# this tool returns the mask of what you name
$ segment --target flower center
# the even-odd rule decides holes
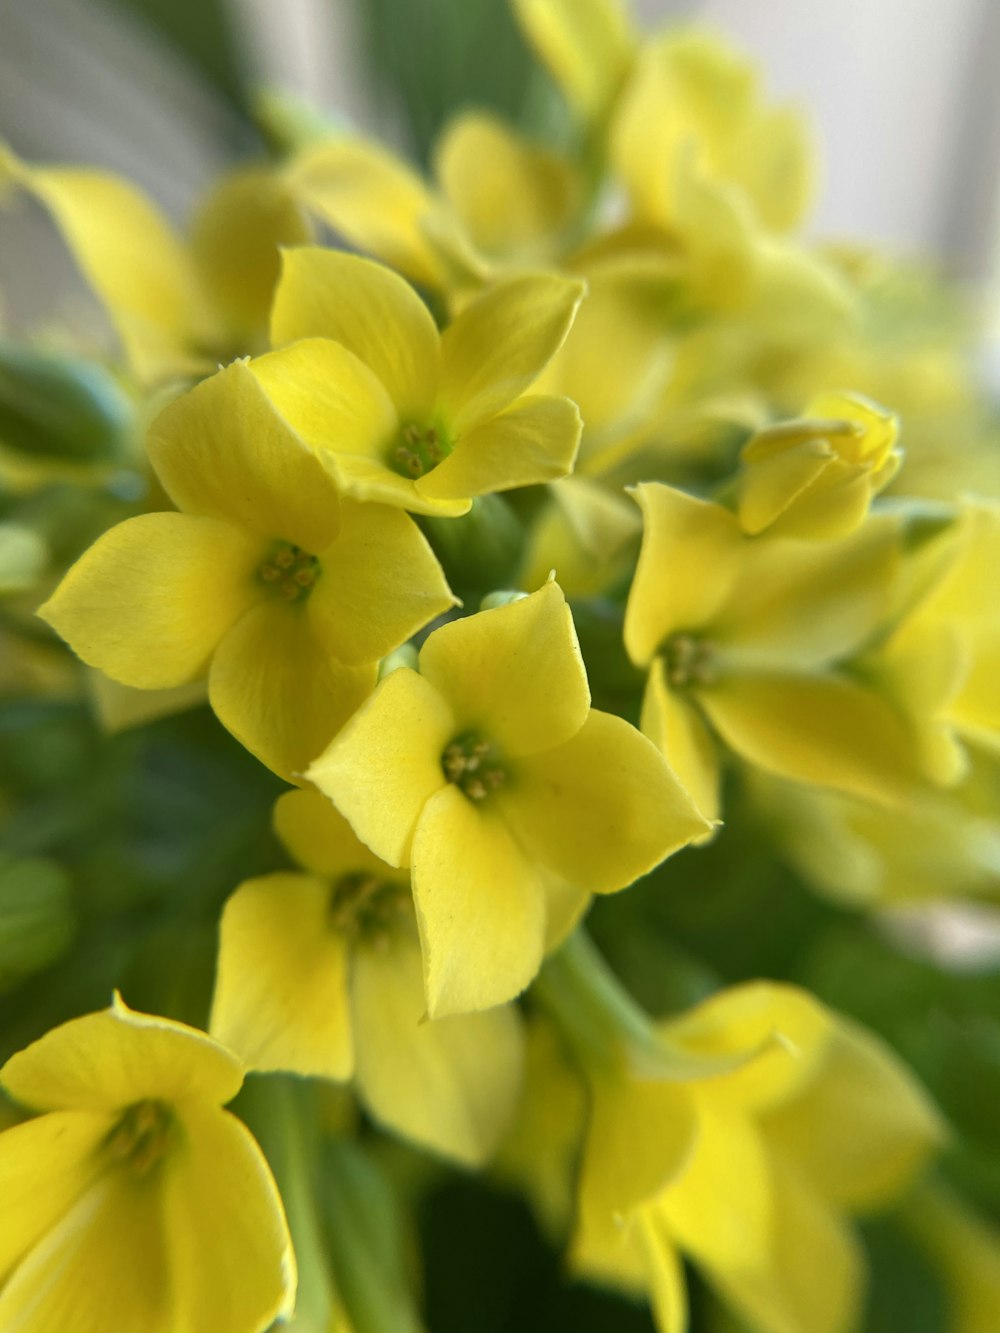
[[[442,770],[447,780],[455,785],[473,802],[481,802],[506,782],[508,775],[496,746],[473,731],[454,738],[444,750],[441,757]]]
[[[668,637],[661,650],[668,684],[675,689],[684,689],[694,686],[707,686],[713,684],[717,676],[714,644],[687,633],[678,633]]]
[[[422,426],[415,423],[409,423],[403,427],[397,439],[390,448],[389,464],[392,469],[405,477],[416,479],[423,476],[435,467],[451,452],[452,446],[434,426]]]
[[[407,898],[400,884],[384,881],[369,872],[360,871],[343,875],[332,884],[328,908],[329,923],[335,929],[354,935],[375,936],[386,934],[394,921],[407,906]]]
[[[290,602],[300,601],[308,596],[321,573],[321,569],[318,558],[290,543],[280,541],[275,543],[265,562],[260,566],[259,573],[261,579],[283,598]]]
[[[175,1120],[171,1109],[163,1102],[153,1099],[147,1099],[129,1106],[106,1137],[103,1144],[105,1151],[115,1163],[127,1167],[137,1176],[146,1176],[166,1155],[175,1137]]]

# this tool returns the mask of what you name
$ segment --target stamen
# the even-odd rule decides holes
[[[395,471],[414,480],[426,474],[446,458],[451,451],[452,445],[435,426],[424,426],[411,422],[403,426],[389,455],[389,464]]]
[[[263,582],[273,586],[278,594],[286,601],[295,602],[308,596],[322,571],[318,560],[315,556],[288,542],[279,541],[259,569],[259,574]]]
[[[442,770],[447,780],[457,786],[473,802],[480,803],[507,781],[508,774],[498,750],[492,742],[474,733],[467,733],[454,739],[444,750],[441,757]]]
[[[681,632],[668,638],[661,650],[667,681],[673,688],[681,690],[696,686],[711,686],[717,678],[716,646],[708,640],[701,639],[691,634]]]
[[[368,872],[354,872],[342,876],[333,884],[329,902],[329,922],[335,929],[353,935],[361,935],[377,941],[388,933],[394,922],[408,906],[406,894],[401,884],[385,881]]]
[[[105,1151],[113,1161],[127,1167],[139,1176],[146,1176],[166,1155],[175,1136],[175,1119],[170,1107],[158,1100],[148,1099],[129,1106],[105,1139],[103,1145]]]

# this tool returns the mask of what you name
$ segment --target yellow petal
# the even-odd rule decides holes
[[[655,1204],[642,1210],[637,1218],[636,1233],[644,1255],[649,1286],[649,1297],[658,1333],[688,1333],[688,1304],[683,1262],[660,1211]]]
[[[170,1328],[210,1328],[215,1333],[240,1333],[268,1328],[273,1319],[292,1314],[296,1285],[296,1268],[282,1202],[262,1152],[246,1127],[231,1114],[211,1108],[186,1107],[183,1114],[184,1150],[163,1174],[162,1199],[164,1239],[169,1258],[170,1292],[174,1313]]]
[[[545,954],[552,953],[562,944],[580,922],[591,902],[591,896],[588,892],[549,872],[543,872],[540,877],[545,891],[546,913]]]
[[[435,556],[414,520],[397,508],[344,501],[341,508],[341,523],[336,542],[320,554],[323,572],[306,606],[314,632],[330,653],[346,663],[368,663],[385,656],[456,602]]]
[[[691,1157],[656,1202],[669,1223],[670,1230],[683,1249],[710,1268],[721,1271],[758,1267],[767,1260],[771,1235],[772,1209],[770,1166],[759,1131],[748,1117],[713,1101],[711,1081],[696,1091],[697,1135]]]
[[[280,246],[304,243],[312,239],[312,229],[285,181],[272,169],[247,166],[224,174],[199,206],[192,227],[192,255],[201,282],[242,351],[251,351],[264,339],[275,285],[280,272]]]
[[[100,725],[107,733],[114,734],[158,718],[170,716],[183,712],[207,702],[207,686],[203,680],[167,689],[143,690],[123,685],[95,669],[88,673],[88,687]]]
[[[290,162],[284,171],[287,182],[303,204],[355,247],[378,258],[416,282],[432,287],[440,286],[442,276],[438,262],[423,236],[422,223],[435,206],[435,200],[416,172],[379,145],[359,139],[340,137],[309,145]]]
[[[371,458],[380,463],[398,429],[397,412],[388,393],[373,371],[348,349],[328,338],[311,337],[253,359],[248,365],[272,404],[288,424],[322,456],[343,454]]]
[[[145,689],[168,689],[204,678],[218,643],[249,606],[263,595],[264,588],[255,575],[268,552],[256,537],[212,518],[159,512],[127,520],[103,534],[70,569],[55,592],[38,612],[86,662],[123,684]]]
[[[446,701],[432,684],[413,671],[403,667],[389,674],[341,733],[308,769],[307,776],[342,812],[359,838],[378,856],[393,866],[409,865],[411,841],[420,813],[431,796],[446,784],[440,757],[455,732],[455,719]]]
[[[497,118],[483,111],[462,111],[448,124],[435,149],[435,167],[445,195],[475,244],[487,254],[510,259],[522,256],[543,261],[571,220],[581,198],[580,182],[568,161],[523,139]]]
[[[84,1193],[27,1255],[0,1294],[0,1327],[20,1333],[92,1333],[109,1328],[163,1330],[176,1326],[171,1305],[173,1279],[166,1262],[160,1194],[157,1189],[139,1189],[124,1171],[107,1173]]]
[[[786,1155],[824,1197],[854,1212],[885,1205],[904,1191],[944,1136],[943,1122],[931,1099],[899,1059],[873,1035],[844,1018],[838,1020],[820,1067],[797,1098],[778,1107],[766,1120],[767,1128]]]
[[[452,453],[416,484],[419,494],[435,498],[456,499],[541,483],[567,476],[572,471],[582,430],[582,423],[577,405],[567,398],[527,395],[502,412],[472,428],[461,437]]]
[[[274,810],[274,824],[277,835],[293,859],[313,874],[333,878],[359,871],[365,871],[381,877],[392,877],[394,873],[386,863],[375,856],[358,839],[345,819],[324,794],[310,790],[295,790],[284,793],[277,801]]]
[[[271,325],[272,341],[278,348],[302,338],[321,337],[339,342],[366,364],[383,384],[401,414],[423,417],[433,405],[439,377],[439,340],[433,318],[414,290],[390,268],[356,256],[315,247],[301,247],[284,252],[282,274],[275,296]]]
[[[687,1088],[672,1081],[607,1075],[593,1082],[591,1118],[581,1171],[580,1206],[582,1214],[602,1214],[612,1219],[626,1215],[630,1210],[654,1199],[683,1169],[696,1141],[697,1126],[694,1104]]]
[[[192,263],[180,238],[152,202],[128,183],[104,172],[64,168],[33,169],[20,166],[16,173],[19,183],[42,202],[57,224],[86,279],[111,316],[130,363],[142,381],[150,382],[189,374],[201,369],[206,358],[197,350],[196,341],[207,329]]]
[[[391,471],[382,460],[353,455],[321,454],[342,493],[360,501],[398,506],[414,513],[453,517],[467,513],[472,505],[472,498],[445,499],[432,496],[422,489],[419,482]]]
[[[823,439],[805,439],[797,447],[763,457],[750,456],[745,448],[742,455],[745,467],[740,483],[738,513],[742,529],[750,535],[758,534],[774,523],[779,517],[824,470],[833,458],[833,451]]]
[[[782,777],[839,790],[882,803],[901,800],[915,784],[917,773],[912,740],[900,715],[876,693],[848,679],[830,675],[813,677],[774,673],[731,678],[699,693],[699,698],[712,723],[727,744],[749,762]]]
[[[420,1145],[470,1167],[480,1166],[492,1156],[510,1122],[520,1094],[523,1058],[522,1037],[518,1015],[511,1006],[426,1021],[421,958],[416,936],[400,931],[360,945],[355,958],[352,990],[357,1048],[357,1079],[360,1095],[375,1118]]]
[[[752,1112],[777,1106],[797,1094],[815,1075],[825,1059],[835,1019],[811,994],[792,985],[761,981],[728,987],[676,1018],[659,1023],[656,1030],[675,1048],[704,1060],[753,1054],[714,1076],[704,1089],[716,1102]]]
[[[696,629],[710,622],[728,597],[739,570],[746,543],[732,514],[720,507],[658,483],[643,483],[633,491],[644,517],[643,542],[626,610],[624,629],[625,646],[636,665],[646,665],[671,633]],[[698,578],[691,578],[692,569],[700,572]]]
[[[237,361],[168,405],[152,425],[147,443],[150,458],[168,494],[182,510],[227,520],[267,539],[288,541],[314,554],[330,543],[337,531],[337,495],[334,483],[306,445],[278,415],[248,364]]]
[[[713,1276],[733,1305],[756,1327],[780,1329],[784,1333],[843,1333],[855,1327],[864,1290],[864,1257],[848,1221],[804,1185],[782,1162],[773,1162],[774,1219],[769,1266],[755,1271],[714,1271]]]
[[[442,366],[441,401],[450,425],[458,437],[504,409],[529,388],[565,339],[586,288],[580,281],[551,274],[533,274],[502,280],[468,304],[445,332],[441,341]]]
[[[515,0],[515,12],[530,41],[549,67],[557,82],[576,111],[587,121],[597,120],[606,112],[630,64],[635,40],[624,6],[616,0]]]
[[[450,784],[431,798],[421,815],[412,844],[413,889],[423,952],[427,1009],[432,1018],[492,1007],[517,996],[535,976],[542,960],[544,929],[544,892],[538,876],[497,816],[475,805],[456,787]]]
[[[771,666],[806,670],[855,655],[884,623],[900,564],[899,527],[893,518],[873,518],[852,536],[836,542],[814,543],[766,538],[746,543],[732,596],[713,621],[711,637],[723,645],[726,660],[743,668]]]
[[[476,730],[498,745],[504,754],[519,756],[562,743],[580,729],[588,714],[590,691],[570,611],[559,586],[549,582],[529,597],[446,624],[429,636],[420,653],[420,672],[449,703],[459,731]]]
[[[668,687],[662,658],[656,658],[651,666],[644,693],[640,724],[642,732],[656,745],[706,821],[717,821],[720,811],[720,764],[716,744],[704,723],[695,703]]]
[[[74,1019],[59,1026],[13,1057],[0,1070],[0,1081],[14,1099],[38,1110],[114,1110],[149,1097],[171,1102],[198,1100],[209,1103],[225,1103],[235,1096],[244,1078],[239,1060],[204,1033],[177,1022],[132,1011],[117,997],[109,1009]]]
[[[250,609],[226,635],[214,655],[209,674],[209,700],[220,721],[253,755],[289,781],[300,781],[310,761],[327,745],[375,687],[377,666],[347,666],[331,657],[317,637],[303,608],[270,599]]]
[[[0,1218],[0,1288],[17,1264],[55,1226],[94,1182],[104,1166],[98,1149],[115,1122],[110,1112],[86,1111],[59,1111],[22,1123],[0,1133],[0,1196],[5,1200]]]
[[[353,1057],[347,987],[348,940],[330,924],[330,883],[324,880],[292,873],[277,873],[244,882],[227,901],[222,917],[216,984],[210,1023],[211,1034],[238,1054],[250,1069],[284,1070],[304,1075],[342,1080],[351,1077]]]
[[[565,743],[521,760],[509,791],[501,790],[496,798],[513,830],[533,857],[560,876],[591,892],[613,892],[625,887],[682,846],[710,830],[654,745],[621,718],[594,710],[578,733]]]

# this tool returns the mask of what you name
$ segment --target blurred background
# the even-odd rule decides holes
[[[29,160],[94,162],[126,173],[179,218],[220,165],[261,149],[251,109],[261,86],[296,94],[424,159],[438,127],[458,105],[472,103],[497,109],[523,125],[544,120],[549,93],[501,0],[152,0],[0,0],[0,135]],[[937,255],[953,274],[981,285],[993,325],[1000,322],[996,276],[1000,263],[1000,88],[994,67],[1000,44],[1000,7],[991,0],[842,0],[834,6],[796,0],[636,0],[637,14],[649,26],[692,17],[719,27],[744,44],[763,66],[774,94],[808,106],[826,166],[813,229],[824,236],[863,238],[902,252]],[[68,263],[36,218],[0,218],[0,269],[9,326],[16,331],[67,279]],[[27,235],[40,262],[25,261]]]

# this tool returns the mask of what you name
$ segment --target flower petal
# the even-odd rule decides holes
[[[586,288],[580,281],[551,274],[531,274],[500,281],[466,306],[445,332],[441,341],[442,364],[441,401],[450,426],[458,437],[504,409],[529,388],[564,341]]]
[[[0,1294],[0,1327],[26,1333],[102,1333],[106,1328],[162,1330],[177,1327],[170,1308],[171,1285],[164,1254],[164,1225],[157,1189],[138,1189],[125,1172],[106,1173],[76,1201],[24,1259]]]
[[[746,542],[732,596],[713,621],[712,633],[728,663],[746,667],[808,670],[854,656],[885,620],[900,564],[899,524],[894,517],[873,517],[855,534],[841,541],[821,543],[774,538]]]
[[[67,1021],[9,1059],[0,1071],[0,1082],[12,1097],[27,1106],[43,1110],[114,1110],[149,1097],[174,1102],[194,1099],[219,1104],[229,1101],[243,1084],[243,1070],[237,1058],[203,1032],[171,1020],[132,1011],[116,996],[111,1008]]]
[[[109,1112],[83,1111],[59,1111],[22,1123],[0,1133],[0,1196],[4,1200],[0,1218],[0,1288],[24,1256],[56,1225],[95,1181],[104,1165],[97,1149],[115,1122]]]
[[[733,515],[721,507],[659,483],[643,483],[632,491],[645,517],[642,546],[626,609],[624,633],[626,649],[636,665],[646,665],[671,633],[689,631],[710,623],[731,592],[747,544]]]
[[[196,351],[196,344],[208,331],[193,266],[180,237],[154,204],[132,185],[105,172],[67,168],[30,168],[15,163],[15,177],[22,186],[38,198],[53,217],[84,276],[112,317],[127,357],[140,379],[147,383],[203,371],[205,358]]]
[[[559,744],[579,730],[588,715],[590,692],[571,614],[560,587],[549,582],[532,595],[509,604],[448,623],[430,635],[420,652],[420,673],[449,701],[459,730],[479,730],[505,753],[515,757]]]
[[[579,732],[563,744],[521,760],[509,789],[502,789],[495,796],[509,824],[530,855],[563,878],[590,892],[612,892],[624,888],[680,847],[710,830],[655,746],[620,717],[593,710]]]
[[[185,1139],[183,1154],[164,1173],[162,1187],[163,1229],[168,1258],[173,1319],[168,1328],[210,1328],[215,1333],[261,1333],[275,1318],[291,1315],[296,1287],[296,1266],[282,1203],[264,1156],[247,1128],[230,1113],[213,1108],[185,1107],[183,1116]]]
[[[292,782],[299,781],[312,759],[324,748],[373,690],[377,673],[375,665],[350,667],[332,658],[317,638],[303,607],[269,599],[248,611],[223,639],[212,661],[209,676],[209,700],[220,721],[247,749],[269,767]]]
[[[410,516],[390,506],[342,502],[341,525],[336,542],[320,555],[323,571],[306,607],[315,633],[333,656],[352,664],[371,662],[382,658],[455,603],[440,566],[425,537]]]
[[[488,254],[509,259],[533,256],[542,261],[568,225],[581,199],[580,183],[568,160],[540,147],[516,133],[497,117],[481,110],[460,111],[442,133],[435,150],[435,170],[449,204],[469,232],[475,245]]]
[[[356,248],[371,254],[414,281],[432,287],[440,286],[442,274],[433,252],[424,238],[421,223],[436,205],[432,195],[415,170],[377,144],[342,135],[307,145],[285,168],[285,178],[301,202]]]
[[[329,544],[336,534],[338,499],[333,481],[301,438],[280,418],[247,362],[235,362],[168,405],[151,425],[147,451],[165,489],[180,509],[227,520],[265,538],[291,542],[314,554]]]
[[[308,337],[253,359],[247,364],[269,400],[289,425],[324,458],[325,453],[373,458],[380,463],[398,428],[398,417],[391,398],[373,371],[350,350],[329,338]]]
[[[348,943],[343,933],[333,928],[329,919],[331,887],[325,880],[299,874],[277,873],[244,882],[227,901],[222,915],[216,984],[210,1023],[211,1035],[239,1054],[249,1068],[263,1071],[284,1070],[307,1076],[344,1080],[352,1075],[353,1057],[347,989]]]
[[[347,821],[323,793],[307,789],[287,791],[277,801],[274,810],[274,826],[278,837],[293,859],[314,875],[332,878],[363,871],[383,877],[395,877],[395,872],[358,840]]]
[[[688,1326],[688,1299],[683,1262],[661,1210],[654,1206],[640,1210],[636,1224],[636,1234],[645,1259],[649,1289],[649,1298],[657,1328],[672,1333],[686,1333]]]
[[[390,673],[332,743],[309,768],[306,776],[337,805],[361,840],[391,866],[408,865],[414,829],[425,803],[445,784],[440,755],[455,732],[455,719],[445,699],[429,681],[406,667]]]
[[[258,538],[212,518],[158,512],[129,519],[106,532],[74,564],[39,613],[85,661],[120,683],[144,689],[174,688],[205,677],[213,653],[226,632],[265,590],[255,575],[267,552]]]
[[[918,776],[913,741],[900,715],[880,695],[851,680],[834,676],[804,676],[774,673],[731,678],[699,693],[699,700],[724,741],[752,765],[793,780],[840,790],[881,803],[897,801],[910,792]]]
[[[439,340],[436,326],[426,306],[405,280],[383,265],[350,254],[314,247],[299,247],[284,252],[282,273],[272,309],[271,338],[277,348],[302,338],[329,338],[343,345],[371,369],[384,386],[401,414],[423,416],[432,408],[439,380]]]
[[[575,111],[587,121],[597,121],[606,112],[630,65],[636,40],[624,6],[612,0],[514,0],[515,13],[531,44],[541,56]]]
[[[697,1136],[692,1156],[656,1202],[668,1220],[671,1232],[687,1252],[711,1268],[724,1271],[759,1266],[767,1260],[771,1231],[770,1166],[760,1132],[748,1117],[714,1104],[710,1083],[697,1091]]]
[[[873,1035],[841,1016],[836,1022],[819,1068],[794,1100],[784,1102],[767,1116],[766,1127],[795,1166],[823,1197],[851,1211],[866,1211],[886,1205],[904,1191],[946,1135],[940,1112],[906,1066]]]
[[[377,1120],[423,1146],[470,1167],[480,1166],[492,1156],[512,1118],[520,1093],[524,1049],[518,1015],[510,1005],[426,1022],[420,950],[415,936],[399,932],[370,943],[361,942],[355,958],[352,993],[357,1049],[357,1083],[363,1100]]]
[[[712,1275],[726,1296],[754,1327],[773,1328],[793,1333],[837,1333],[856,1326],[864,1285],[864,1257],[851,1225],[842,1213],[812,1191],[783,1161],[774,1160],[771,1183],[774,1202],[770,1262],[759,1269],[715,1271]]]
[[[427,1010],[432,1018],[488,1008],[516,997],[536,975],[543,955],[545,894],[536,871],[514,842],[501,818],[476,806],[456,787],[450,784],[428,801],[416,828],[412,850],[414,896],[423,951]]]
[[[419,494],[437,498],[456,499],[541,483],[565,477],[572,471],[582,430],[582,423],[577,405],[567,398],[531,395],[520,398],[513,406],[472,428],[460,438],[453,452],[416,484]]]
[[[662,658],[656,658],[651,666],[644,694],[640,724],[642,732],[655,744],[690,795],[697,809],[708,822],[718,820],[720,811],[720,762],[716,744],[702,719],[694,701],[671,689],[667,683]]]

